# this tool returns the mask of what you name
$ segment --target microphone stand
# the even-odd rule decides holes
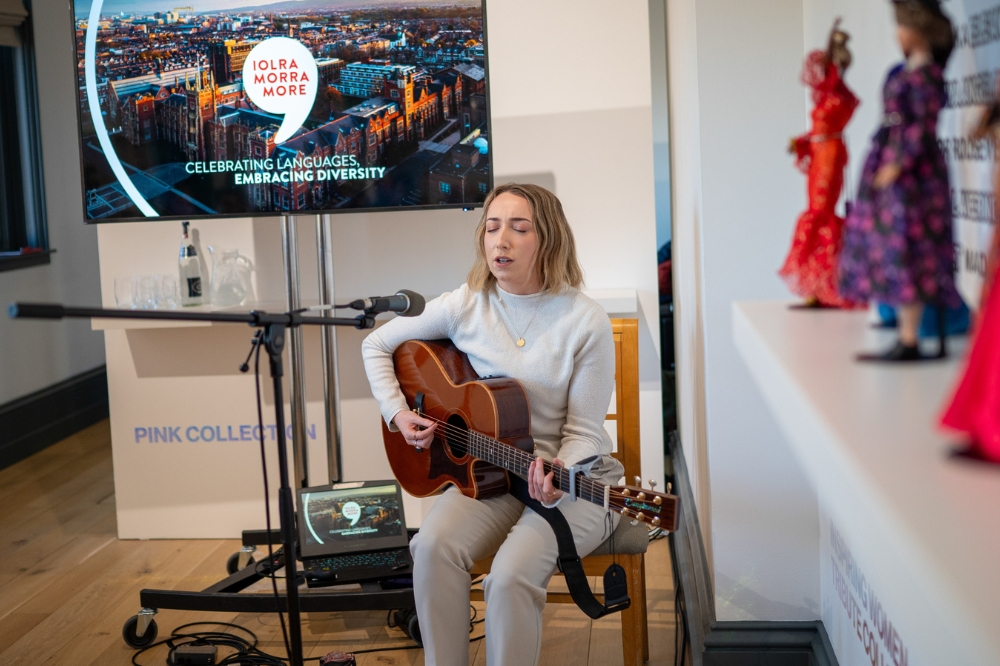
[[[279,470],[279,520],[286,573],[286,602],[289,621],[289,666],[303,666],[303,655],[296,567],[294,522],[295,512],[291,488],[289,484],[282,379],[284,373],[282,358],[288,329],[304,325],[337,326],[348,326],[358,329],[374,328],[376,314],[371,308],[354,318],[322,317],[304,316],[301,311],[276,314],[257,310],[245,313],[172,312],[151,310],[128,310],[78,307],[65,307],[57,304],[15,303],[8,307],[10,318],[34,318],[47,319],[80,318],[140,319],[167,321],[196,321],[226,323],[245,323],[262,331],[260,341],[268,355],[274,394],[275,414]]]

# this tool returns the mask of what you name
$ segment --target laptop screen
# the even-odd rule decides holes
[[[404,547],[408,542],[402,504],[401,490],[395,481],[371,481],[337,484],[315,488],[303,488],[298,491],[300,551],[303,557],[322,556]]]

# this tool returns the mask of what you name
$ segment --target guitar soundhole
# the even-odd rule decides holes
[[[453,456],[457,458],[461,458],[468,454],[468,426],[462,417],[458,414],[454,414],[446,420],[448,425],[447,432],[443,440],[444,444]]]

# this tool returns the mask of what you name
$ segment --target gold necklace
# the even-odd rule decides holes
[[[504,317],[508,324],[515,332],[517,336],[516,345],[520,348],[525,346],[526,342],[523,336],[523,332],[525,334],[530,327],[539,306],[537,301],[527,324],[522,331],[516,326],[514,324],[506,307],[506,304],[498,292],[498,300],[500,301],[502,308]]]

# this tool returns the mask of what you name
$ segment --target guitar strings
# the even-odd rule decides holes
[[[446,434],[458,441],[449,442],[453,451],[463,455],[471,454],[468,446],[455,446],[464,444],[471,445],[477,437],[480,443],[486,446],[487,450],[509,460],[513,458],[513,462],[519,463],[523,469],[511,471],[527,473],[527,466],[535,457],[521,450],[478,432],[461,428],[420,411],[422,416],[443,426]],[[578,481],[580,497],[603,504],[604,484],[582,476]],[[561,489],[567,489],[569,484],[569,468],[557,466],[548,461],[543,461],[543,469],[547,472],[552,471]],[[611,487],[610,494],[617,499],[629,497]],[[586,489],[588,498],[583,493]],[[462,442],[463,437],[466,441]]]
[[[428,418],[444,426],[446,432],[454,437],[457,441],[452,442],[453,451],[463,450],[462,455],[471,453],[467,447],[454,445],[471,444],[478,438],[479,442],[487,447],[488,451],[497,454],[511,462],[520,463],[521,469],[515,470],[527,474],[527,466],[533,461],[535,457],[517,448],[494,439],[476,431],[464,429],[431,416],[423,414]],[[559,480],[568,483],[568,469],[556,466],[548,461],[544,461],[544,471],[558,471]],[[583,477],[585,479],[593,486],[593,481]],[[466,441],[462,442],[463,437]]]

